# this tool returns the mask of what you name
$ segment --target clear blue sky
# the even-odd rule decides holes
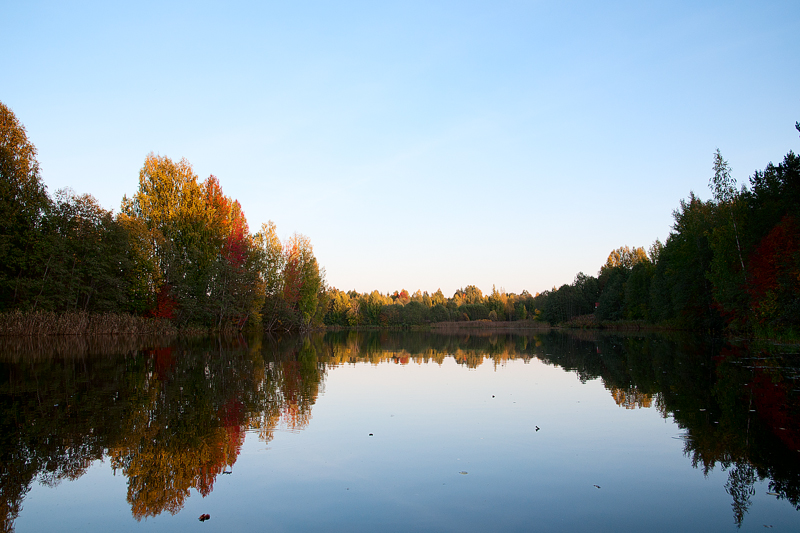
[[[136,192],[139,171],[148,152],[190,161],[201,179],[216,174],[225,193],[241,201],[252,231],[271,218],[284,238],[296,231],[309,236],[330,284],[344,290],[442,290],[448,297],[461,286],[536,292],[571,282],[578,271],[595,275],[611,250],[623,245],[646,246],[668,235],[674,208],[693,190],[706,199],[714,149],[719,147],[739,182],[800,146],[794,122],[800,119],[800,2],[567,2],[483,2],[426,0],[394,2],[2,2],[0,98],[22,121],[38,150],[43,177],[51,193],[64,186],[95,196],[105,208],[118,210],[123,195]]]

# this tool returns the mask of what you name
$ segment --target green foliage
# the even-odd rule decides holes
[[[737,196],[736,185],[736,180],[732,177],[730,167],[727,161],[723,158],[719,149],[717,148],[714,154],[714,162],[713,167],[714,171],[714,175],[709,181],[709,185],[714,195],[714,197],[719,204],[725,204],[731,202]]]
[[[628,269],[622,266],[616,266],[618,267],[608,268],[602,273],[601,280],[603,284],[603,289],[598,302],[597,315],[600,320],[620,320],[625,318],[625,286],[630,273]]]
[[[710,202],[704,202],[691,193],[688,201],[681,201],[679,210],[674,211],[675,222],[673,229],[662,251],[656,274],[655,289],[651,289],[651,300],[655,298],[655,307],[659,308],[653,317],[662,320],[672,320],[682,328],[706,331],[719,329],[723,322],[713,300],[713,286],[707,276],[713,257],[713,252],[708,237],[714,221],[713,207]]]
[[[648,261],[645,261],[636,263],[632,268],[625,284],[624,297],[624,314],[626,319],[633,320],[645,320],[650,318],[649,314],[650,287],[655,269],[653,265]]]
[[[133,265],[127,252],[127,237],[124,226],[120,224],[89,195],[78,195],[67,188],[56,192],[55,202],[44,223],[43,248],[46,258],[40,294],[35,297],[33,307],[56,311],[81,310],[92,312],[136,311],[129,299],[131,281],[134,277]]]
[[[714,175],[710,180],[709,185],[717,202],[713,205],[715,218],[709,237],[713,255],[708,276],[712,282],[714,298],[718,306],[729,316],[733,318],[732,325],[739,328],[746,326],[746,322],[749,317],[746,291],[744,289],[747,281],[739,230],[739,226],[746,223],[747,210],[742,194],[738,193],[736,187],[736,180],[732,177],[730,168],[717,149],[714,155]],[[734,323],[744,319],[742,324]]]
[[[430,322],[444,322],[452,320],[450,312],[442,303],[438,303],[431,308],[430,315]]]
[[[429,312],[427,307],[423,303],[412,300],[404,306],[401,314],[403,324],[408,325],[425,324],[428,320]]]
[[[489,319],[489,315],[490,311],[487,306],[482,303],[477,303],[473,304],[465,304],[459,307],[459,311],[467,316],[471,320],[485,320]]]

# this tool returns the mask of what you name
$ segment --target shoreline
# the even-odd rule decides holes
[[[166,318],[144,317],[121,313],[90,313],[83,311],[60,312],[42,311],[23,312],[16,310],[0,314],[0,338],[73,337],[118,337],[189,336],[205,336],[231,333],[230,331],[193,326],[177,326]],[[413,325],[366,325],[344,326],[337,325],[314,328],[310,332],[375,331],[423,331],[439,333],[477,332],[517,333],[555,331],[581,331],[685,333],[709,334],[705,332],[675,327],[671,324],[652,324],[639,320],[634,321],[600,322],[592,315],[583,315],[555,325],[535,320],[503,321],[478,320],[470,321],[452,321]],[[762,336],[719,332],[712,336],[738,341],[765,342],[789,345],[800,345],[800,339],[795,338],[792,332]]]

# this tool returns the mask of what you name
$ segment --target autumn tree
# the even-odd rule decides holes
[[[382,295],[378,290],[374,290],[363,298],[362,297],[360,308],[360,313],[362,317],[362,322],[371,325],[380,325],[381,310],[383,306],[390,304],[391,299]]]
[[[155,271],[154,281],[159,284],[153,290],[168,289],[170,297],[179,301],[181,317],[184,321],[201,319],[202,309],[207,297],[207,287],[201,278],[207,276],[213,256],[211,250],[215,244],[208,239],[207,226],[209,216],[200,186],[189,162],[184,159],[176,163],[165,156],[157,156],[151,153],[146,158],[139,175],[139,190],[132,198],[124,197],[122,203],[122,216],[137,220],[147,232],[148,246],[141,247],[142,251],[153,255],[140,258],[138,263],[149,263],[146,269]]]
[[[627,246],[624,246],[614,250],[610,253],[606,262],[601,269],[601,275],[604,270],[619,267],[630,269],[639,262],[649,260],[644,248],[640,247],[635,247],[632,249]]]
[[[490,315],[493,311],[494,313],[495,320],[504,320],[506,316],[506,307],[508,298],[505,292],[502,288],[499,292],[493,284],[491,294],[486,299],[486,306],[489,310]]]
[[[28,139],[25,128],[9,108],[0,101],[0,255],[3,259],[0,263],[0,310],[8,309],[30,300],[40,289],[38,285],[42,255],[38,245],[41,235],[41,224],[51,203],[40,175],[35,146]]]
[[[239,203],[223,194],[219,181],[214,175],[200,183],[186,159],[175,163],[167,157],[149,154],[139,175],[139,191],[131,198],[124,197],[119,221],[129,229],[132,248],[137,254],[134,260],[136,270],[142,273],[147,285],[137,290],[149,290],[155,316],[161,316],[164,307],[175,308],[177,321],[211,325],[219,329],[235,325],[240,328],[251,316],[258,322],[269,278],[265,264],[271,260],[269,235],[251,236],[246,219]]]
[[[401,291],[397,291],[392,295],[392,299],[393,299],[395,303],[398,303],[402,305],[406,305],[411,301],[411,297],[406,289],[402,289]]]
[[[217,252],[213,258],[208,279],[209,304],[214,316],[217,327],[221,329],[227,323],[236,323],[239,330],[251,316],[257,326],[260,322],[260,310],[264,302],[266,283],[263,264],[266,260],[259,237],[250,235],[247,222],[239,202],[223,195],[218,180],[212,175],[201,185],[205,192],[205,201],[210,220],[207,232],[209,239],[213,241]]]
[[[431,299],[432,305],[445,305],[446,301],[446,299],[440,288],[431,296]]]
[[[306,236],[296,233],[281,245],[281,257],[280,261],[282,268],[279,285],[280,293],[268,296],[263,310],[266,329],[271,331],[276,330],[307,330],[319,323],[321,323],[326,309],[325,305],[320,306],[320,299],[324,297],[325,286],[324,279],[324,270],[319,267],[310,241]],[[272,251],[279,249],[272,243]]]
[[[351,299],[348,294],[335,288],[331,288],[329,291],[331,295],[325,317],[325,324],[330,325],[345,326],[349,325],[348,314],[351,308]]]

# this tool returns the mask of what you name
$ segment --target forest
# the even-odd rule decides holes
[[[713,198],[705,202],[693,193],[674,210],[674,224],[664,244],[657,240],[648,248],[623,246],[612,251],[596,275],[578,273],[571,284],[534,294],[514,294],[493,288],[488,296],[472,284],[447,297],[441,291],[347,292],[328,286],[309,239],[297,233],[282,243],[271,220],[252,233],[238,201],[225,195],[216,176],[200,180],[189,162],[149,153],[139,173],[139,188],[133,196],[123,198],[118,212],[107,211],[90,195],[63,189],[50,196],[41,176],[34,146],[22,124],[6,105],[0,105],[0,332],[21,331],[34,322],[76,315],[77,332],[85,332],[94,317],[106,317],[106,323],[121,327],[109,315],[152,320],[175,327],[220,331],[248,328],[270,332],[306,331],[326,327],[423,327],[436,323],[476,321],[524,322],[579,327],[612,327],[616,324],[797,339],[800,335],[800,160],[791,150],[780,163],[755,172],[746,184],[738,185],[719,149],[713,155],[713,174],[708,182]]]

